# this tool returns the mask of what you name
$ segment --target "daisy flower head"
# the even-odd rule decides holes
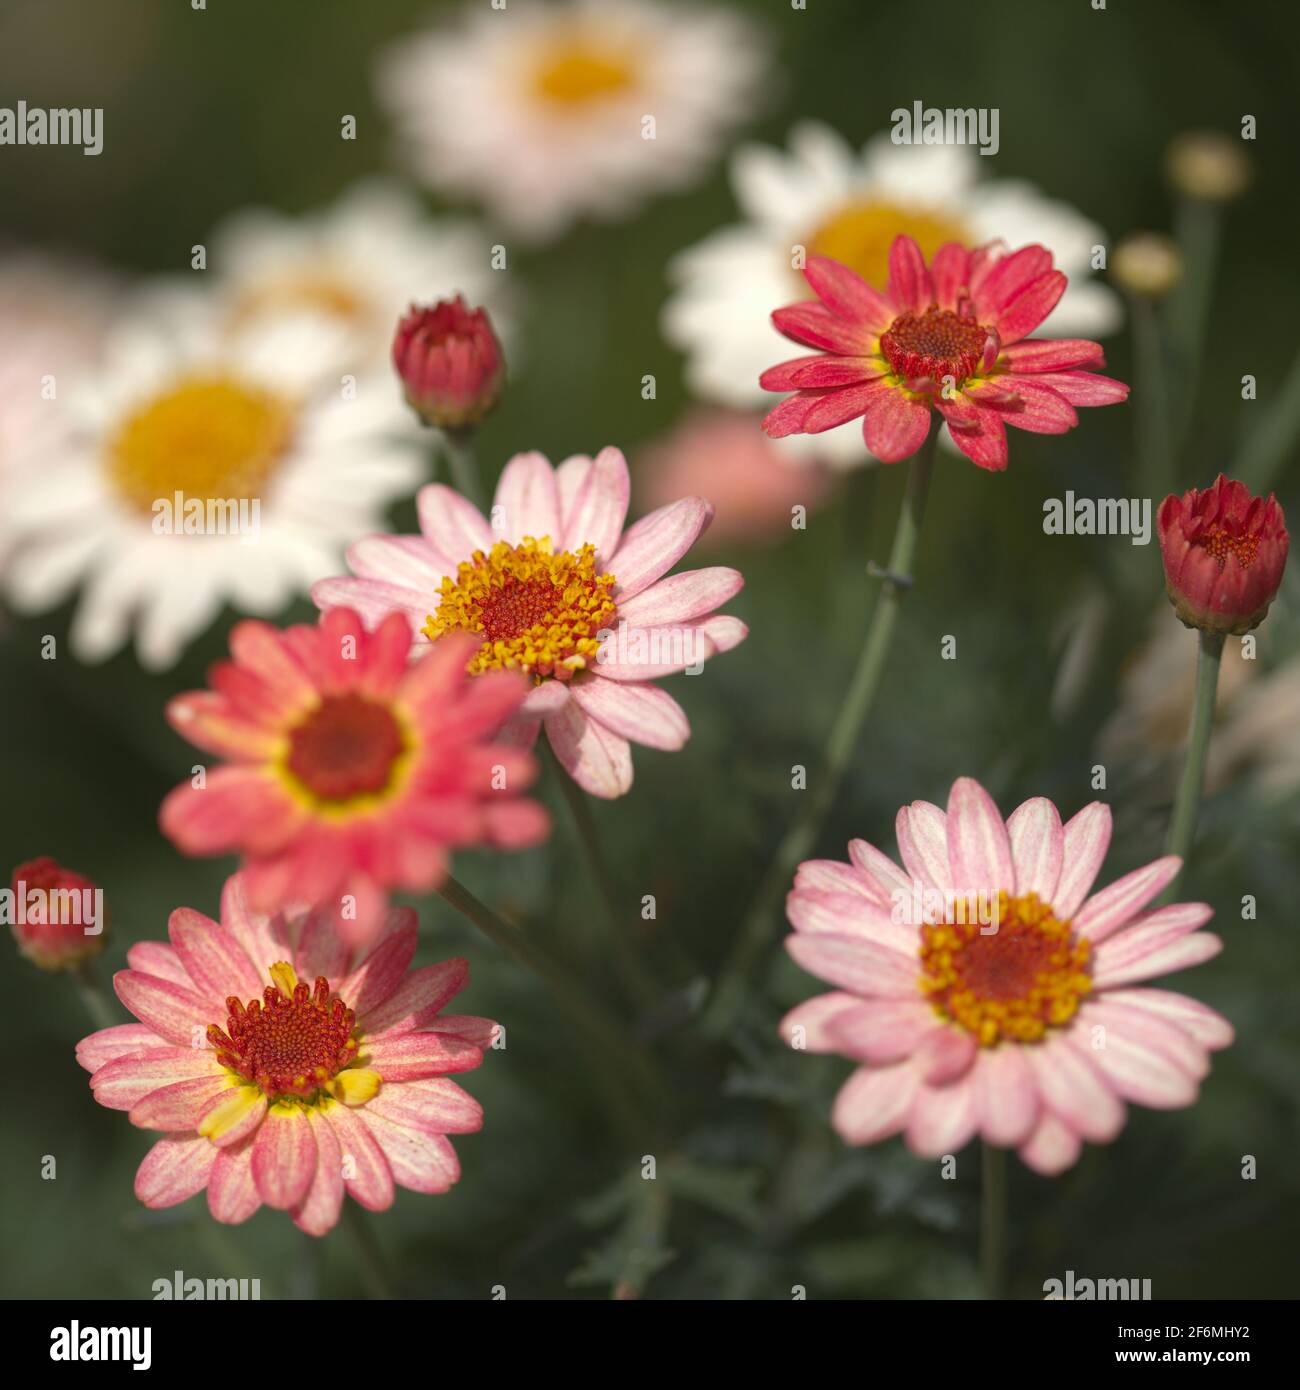
[[[1106,242],[1102,229],[1064,202],[1049,199],[1024,180],[980,178],[990,162],[969,146],[896,144],[883,132],[857,151],[830,127],[808,120],[793,127],[786,150],[747,143],[732,156],[731,177],[742,220],[716,231],[675,258],[669,272],[675,287],[665,306],[663,324],[666,337],[687,355],[687,381],[698,397],[738,408],[758,406],[764,398],[757,379],[780,346],[769,319],[772,305],[785,302],[801,283],[800,256],[822,255],[838,260],[875,286],[886,283],[890,247],[898,234],[912,237],[927,258],[951,240],[971,247],[1000,239],[1013,246],[1037,242],[1049,247],[1070,284],[1046,323],[1052,335],[1097,337],[1116,330],[1120,320],[1119,297],[1091,273],[1093,248]],[[860,429],[847,423],[812,437],[792,435],[782,450],[847,468],[867,461]]]
[[[409,908],[390,911],[374,949],[360,958],[337,934],[329,911],[269,916],[252,911],[238,876],[224,886],[219,923],[188,907],[171,913],[168,943],[147,940],[129,948],[127,969],[113,977],[116,995],[137,1021],[103,1029],[81,1040],[75,1052],[99,1104],[124,1112],[138,1128],[161,1132],[136,1172],[135,1194],[150,1209],[170,1208],[204,1190],[214,1219],[238,1225],[263,1206],[286,1211],[300,1229],[319,1237],[335,1227],[346,1195],[373,1212],[391,1207],[397,1185],[424,1194],[446,1193],[461,1173],[449,1136],[481,1129],[482,1107],[450,1077],[479,1066],[496,1033],[491,1020],[441,1012],[469,981],[463,958],[410,970],[417,943],[416,915]]]
[[[14,607],[39,612],[60,603],[84,580],[69,637],[79,660],[101,661],[123,646],[134,628],[138,658],[151,670],[173,666],[188,641],[209,625],[225,603],[261,616],[276,611],[323,574],[333,571],[345,544],[377,523],[389,501],[414,489],[422,472],[417,432],[390,377],[321,381],[337,358],[338,339],[308,315],[262,321],[231,337],[213,296],[171,290],[148,294],[106,345],[101,366],[66,383],[55,403],[65,422],[60,449],[46,451],[36,436],[18,463],[4,524],[16,550],[6,578]]]
[[[847,1143],[867,1145],[903,1132],[910,1150],[924,1158],[954,1153],[977,1135],[996,1146],[1015,1148],[1026,1165],[1048,1175],[1076,1162],[1083,1142],[1109,1143],[1124,1127],[1126,1102],[1164,1110],[1191,1105],[1209,1068],[1208,1053],[1231,1044],[1233,1029],[1219,1014],[1194,999],[1151,986],[1150,980],[1207,961],[1221,950],[1220,938],[1199,930],[1213,914],[1209,905],[1180,903],[1148,910],[1148,904],[1175,878],[1182,861],[1167,855],[1093,892],[1111,837],[1111,815],[1102,803],[1092,803],[1063,825],[1056,807],[1044,797],[1027,800],[1004,822],[988,792],[968,777],[952,786],[946,810],[921,800],[899,810],[896,828],[902,866],[861,839],[849,845],[850,863],[817,859],[800,865],[787,908],[794,931],[785,944],[796,963],[837,988],[791,1010],[779,1028],[793,1047],[846,1056],[860,1064],[836,1097],[831,1123]]]
[[[365,943],[381,927],[390,887],[426,893],[446,879],[451,849],[480,843],[515,849],[538,842],[549,830],[545,811],[520,793],[536,773],[530,753],[490,741],[524,698],[527,684],[513,673],[471,683],[464,670],[476,642],[460,635],[416,666],[408,663],[412,632],[404,615],[393,612],[370,633],[351,610],[333,609],[316,625],[279,630],[255,620],[238,624],[230,636],[231,659],[212,668],[211,689],[178,696],[166,708],[171,725],[194,745],[228,760],[171,791],[160,809],[160,827],[186,855],[242,854],[245,892],[256,911],[272,912],[294,903],[332,903],[343,940]]]
[[[401,41],[382,60],[377,75],[378,97],[394,119],[415,174],[430,185],[479,198],[514,235],[533,242],[552,241],[582,216],[611,221],[631,213],[644,194],[686,186],[704,170],[725,134],[756,109],[767,49],[753,23],[724,8],[646,0],[564,0],[550,5],[514,0],[507,8],[477,7],[457,22]]]
[[[629,472],[622,452],[610,446],[593,458],[575,455],[554,468],[540,452],[515,455],[501,473],[489,519],[461,495],[440,483],[427,486],[417,495],[421,535],[365,537],[347,551],[353,576],[324,580],[312,589],[317,605],[348,604],[373,624],[395,609],[407,615],[417,636],[416,657],[470,634],[469,672],[478,678],[503,669],[524,672],[533,685],[508,730],[514,740],[530,748],[544,724],[551,747],[574,780],[591,794],[609,799],[626,793],[633,780],[630,741],[667,751],[682,748],[691,730],[678,703],[654,682],[663,675],[702,669],[703,661],[738,644],[748,633],[740,620],[714,611],[744,586],[736,570],[714,566],[665,577],[708,525],[714,509],[700,497],[688,497],[660,507],[624,530],[629,498]]]
[[[818,433],[860,418],[867,449],[885,464],[904,460],[921,448],[937,410],[955,446],[981,468],[997,471],[1008,466],[1006,424],[1034,433],[1062,434],[1079,423],[1075,407],[1110,404],[1126,399],[1129,387],[1091,370],[1104,364],[1101,346],[1089,340],[1031,338],[1065,291],[1066,279],[1043,246],[1031,245],[1012,253],[995,243],[972,250],[952,241],[941,246],[928,264],[914,238],[899,235],[890,249],[888,285],[882,293],[837,260],[811,256],[803,273],[818,298],[775,311],[771,319],[785,336],[818,352],[768,368],[759,380],[765,390],[796,392],[767,415],[763,427],[772,437]]]
[[[244,209],[223,221],[213,234],[211,264],[217,275],[229,326],[234,331],[289,315],[315,317],[334,336],[341,350],[340,370],[381,370],[390,346],[393,325],[413,298],[433,301],[462,291],[473,302],[490,304],[500,327],[503,316],[502,273],[491,268],[488,239],[471,221],[430,217],[413,194],[391,179],[369,178],[353,184],[330,206],[298,218],[265,208]]]

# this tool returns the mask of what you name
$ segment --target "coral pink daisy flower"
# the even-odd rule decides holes
[[[169,918],[170,945],[154,941],[135,944],[114,984],[118,997],[139,1022],[106,1028],[80,1041],[76,1053],[99,1104],[127,1112],[133,1125],[162,1132],[136,1172],[135,1194],[148,1208],[168,1208],[206,1189],[210,1212],[221,1223],[243,1223],[263,1205],[287,1211],[302,1230],[322,1236],[336,1225],[346,1192],[371,1211],[390,1207],[396,1185],[427,1194],[446,1192],[461,1172],[448,1135],[477,1131],[483,1122],[480,1104],[447,1076],[479,1066],[496,1028],[490,1020],[440,1012],[468,982],[468,964],[460,958],[409,971],[418,937],[411,909],[389,912],[381,941],[359,962],[336,931],[329,912],[313,911],[293,920],[252,913],[238,876],[225,884],[220,924],[186,907]]]
[[[1007,466],[1006,424],[1036,433],[1061,434],[1079,423],[1075,406],[1099,406],[1125,400],[1129,387],[1092,370],[1105,364],[1100,344],[1084,339],[1035,339],[1028,336],[1049,314],[1066,290],[1067,276],[1053,268],[1051,252],[1037,244],[1010,253],[998,242],[971,250],[953,241],[940,246],[928,267],[917,242],[902,234],[891,244],[887,291],[880,292],[840,262],[821,256],[809,257],[803,274],[818,298],[774,311],[773,323],[785,336],[819,351],[771,368],[759,378],[763,389],[796,392],[767,415],[763,426],[772,437],[820,433],[862,416],[865,445],[882,462],[897,462],[915,454],[928,434],[933,409],[943,417],[955,446],[981,467],[999,471]]]
[[[475,675],[502,669],[524,671],[534,684],[510,730],[513,740],[530,747],[544,724],[551,746],[574,780],[594,795],[610,798],[626,793],[632,782],[631,742],[672,751],[689,738],[689,724],[675,700],[652,682],[660,676],[700,668],[705,659],[736,646],[748,633],[743,622],[714,611],[744,585],[740,573],[719,566],[665,576],[709,524],[714,508],[696,496],[660,507],[623,531],[629,496],[629,474],[623,454],[613,447],[552,466],[540,452],[512,457],[501,475],[489,519],[456,491],[435,483],[418,494],[421,536],[371,536],[351,546],[347,558],[355,576],[322,580],[311,591],[319,607],[345,602],[373,624],[396,608],[424,633],[412,652],[418,657],[456,634],[473,633],[476,645],[468,669]]]
[[[342,934],[357,944],[378,930],[390,887],[425,893],[444,881],[451,847],[484,844],[515,848],[540,841],[548,831],[547,813],[535,802],[518,796],[536,774],[528,752],[491,742],[526,694],[526,682],[505,672],[474,683],[464,673],[475,642],[459,634],[426,663],[408,664],[411,631],[403,614],[391,614],[371,633],[349,609],[325,613],[317,627],[295,626],[282,631],[255,620],[238,624],[229,639],[233,660],[214,665],[210,690],[182,694],[167,705],[167,719],[193,744],[231,760],[214,770],[203,770],[168,794],[160,810],[160,826],[182,851],[195,856],[241,851],[248,895],[256,911],[272,912],[290,904],[333,902]]]
[[[796,932],[785,943],[796,963],[838,988],[798,1006],[781,1022],[782,1036],[795,1047],[844,1055],[860,1063],[835,1100],[832,1124],[847,1142],[866,1145],[902,1132],[914,1153],[927,1158],[955,1152],[977,1134],[998,1147],[1015,1147],[1026,1164],[1044,1174],[1060,1172],[1075,1163],[1083,1141],[1110,1142],[1125,1124],[1125,1101],[1154,1108],[1177,1108],[1193,1104],[1211,1052],[1232,1042],[1232,1026],[1210,1008],[1186,996],[1147,986],[1146,981],[1211,959],[1223,943],[1201,928],[1213,913],[1206,904],[1179,904],[1144,910],[1180,870],[1177,856],[1163,857],[1095,892],[1091,890],[1111,840],[1111,815],[1104,805],[1092,802],[1063,826],[1056,807],[1047,798],[1028,799],[1004,822],[987,791],[963,777],[953,784],[946,811],[920,800],[898,812],[897,837],[904,868],[863,840],[850,843],[851,863],[812,860],[800,865],[787,911]]]

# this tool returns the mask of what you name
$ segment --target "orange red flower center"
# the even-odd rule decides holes
[[[957,312],[932,305],[922,314],[906,314],[898,317],[880,338],[880,349],[896,375],[908,382],[929,383],[931,389],[941,389],[948,377],[958,386],[975,372],[989,350],[996,356],[996,333],[972,318],[960,316]]]
[[[285,766],[291,777],[318,802],[341,804],[386,791],[393,779],[395,768],[406,748],[402,730],[390,708],[356,693],[329,696],[291,731]]]
[[[1049,1027],[1066,1025],[1091,989],[1090,949],[1086,941],[1072,941],[1070,922],[1057,919],[1051,907],[1032,894],[1014,897],[1000,892],[995,922],[963,921],[921,927],[921,985],[939,1015],[972,1033],[982,1046],[992,1046],[1003,1039],[1025,1043],[1042,1038]]]
[[[550,539],[526,537],[517,546],[499,540],[488,553],[480,550],[458,566],[457,576],[442,580],[439,606],[422,630],[432,641],[454,630],[483,634],[483,643],[468,665],[471,675],[490,669],[520,669],[539,681],[548,677],[567,679],[594,659],[599,647],[599,633],[613,622],[617,607],[611,595],[616,581],[612,573],[597,574],[593,545],[586,544],[576,551],[553,552]]]
[[[1235,556],[1238,564],[1243,570],[1249,568],[1256,558],[1259,547],[1258,537],[1247,534],[1234,534],[1221,526],[1211,526],[1202,531],[1195,539],[1193,543],[1202,547],[1216,560],[1219,570],[1223,569],[1230,555]]]
[[[360,1045],[353,1035],[356,1014],[338,996],[332,997],[327,980],[318,975],[313,988],[296,980],[291,966],[279,962],[270,972],[277,983],[264,989],[262,1000],[252,999],[246,1007],[235,995],[226,999],[228,1014],[225,1031],[214,1023],[206,1031],[220,1064],[261,1089],[269,1101],[286,1096],[310,1099],[355,1059]]]

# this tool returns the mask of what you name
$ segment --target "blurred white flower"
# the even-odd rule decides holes
[[[297,218],[265,208],[244,209],[223,221],[214,232],[209,267],[228,303],[229,326],[237,333],[287,314],[319,316],[325,323],[346,329],[341,369],[367,369],[385,364],[399,320],[413,302],[432,302],[461,293],[474,306],[488,306],[498,327],[505,316],[504,272],[491,269],[491,242],[484,232],[468,220],[430,217],[413,194],[390,180],[375,178],[355,183],[330,207]]]
[[[701,174],[727,132],[745,120],[757,106],[767,47],[753,22],[728,9],[640,0],[572,0],[545,6],[514,0],[501,10],[478,5],[463,21],[403,39],[383,56],[377,72],[378,98],[393,116],[415,174],[431,185],[478,198],[517,236],[538,242],[554,239],[582,215],[609,221],[630,213],[645,193],[685,187]]]
[[[327,332],[316,315],[260,318],[239,333],[228,332],[220,304],[208,295],[170,290],[142,293],[105,345],[100,367],[68,375],[51,407],[59,415],[57,448],[48,448],[39,435],[19,442],[0,530],[13,550],[3,581],[14,606],[21,611],[44,611],[83,585],[71,630],[72,653],[85,662],[103,659],[123,645],[134,627],[141,664],[159,670],[176,662],[188,640],[211,622],[225,601],[244,611],[268,616],[320,577],[338,571],[345,545],[381,524],[388,501],[413,490],[421,475],[419,441],[391,372],[357,381],[354,395],[337,384],[322,388],[323,363],[337,361],[343,331]]]
[[[887,134],[877,135],[858,154],[834,130],[816,122],[802,122],[791,131],[788,151],[750,144],[737,151],[731,163],[732,184],[745,221],[718,230],[677,256],[669,270],[676,289],[664,308],[664,335],[687,355],[687,380],[697,396],[735,407],[771,406],[773,398],[757,386],[761,371],[789,354],[789,345],[769,322],[772,310],[813,296],[796,266],[800,252],[827,255],[851,267],[875,286],[886,284],[888,249],[898,233],[912,235],[928,258],[947,240],[976,245],[999,238],[1013,248],[1034,242],[1045,245],[1072,283],[1040,331],[1042,336],[1095,338],[1115,329],[1120,319],[1119,299],[1109,287],[1089,278],[1093,246],[1105,243],[1101,229],[1065,203],[1046,198],[1026,181],[978,179],[983,161],[973,147],[895,145]],[[859,421],[820,434],[791,436],[779,445],[796,456],[819,458],[841,467],[868,462]]]

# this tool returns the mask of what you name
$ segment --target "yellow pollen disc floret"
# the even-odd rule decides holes
[[[191,378],[152,398],[122,422],[108,445],[107,463],[109,476],[117,492],[129,503],[148,513],[160,498],[170,502],[178,490],[188,498],[211,500],[251,500],[257,498],[289,446],[296,412],[292,401],[220,376]]]
[[[969,238],[963,226],[955,219],[921,209],[872,200],[858,200],[843,205],[822,222],[807,239],[808,253],[827,256],[848,266],[878,289],[887,283],[889,250],[896,236],[906,233],[917,242],[928,263],[940,246],[950,241],[967,242]]]
[[[551,676],[566,680],[594,660],[600,644],[598,634],[612,623],[617,608],[610,594],[616,582],[612,574],[596,574],[594,546],[586,544],[576,551],[553,552],[550,538],[525,537],[518,546],[499,540],[487,554],[481,550],[458,566],[457,576],[442,580],[439,607],[421,630],[433,641],[453,630],[483,634],[484,641],[466,669],[472,674],[499,668],[519,669],[539,680]]]
[[[630,51],[579,36],[549,46],[535,70],[533,84],[536,95],[546,104],[561,110],[577,109],[626,91],[636,83],[635,59]]]
[[[1016,897],[1000,892],[996,924],[982,925],[978,920],[922,926],[921,931],[921,986],[939,1015],[972,1033],[982,1046],[992,1046],[1003,1040],[1030,1042],[1043,1038],[1048,1028],[1066,1025],[1091,989],[1090,948],[1086,941],[1072,939],[1070,922],[1057,919],[1051,907],[1033,894]]]

